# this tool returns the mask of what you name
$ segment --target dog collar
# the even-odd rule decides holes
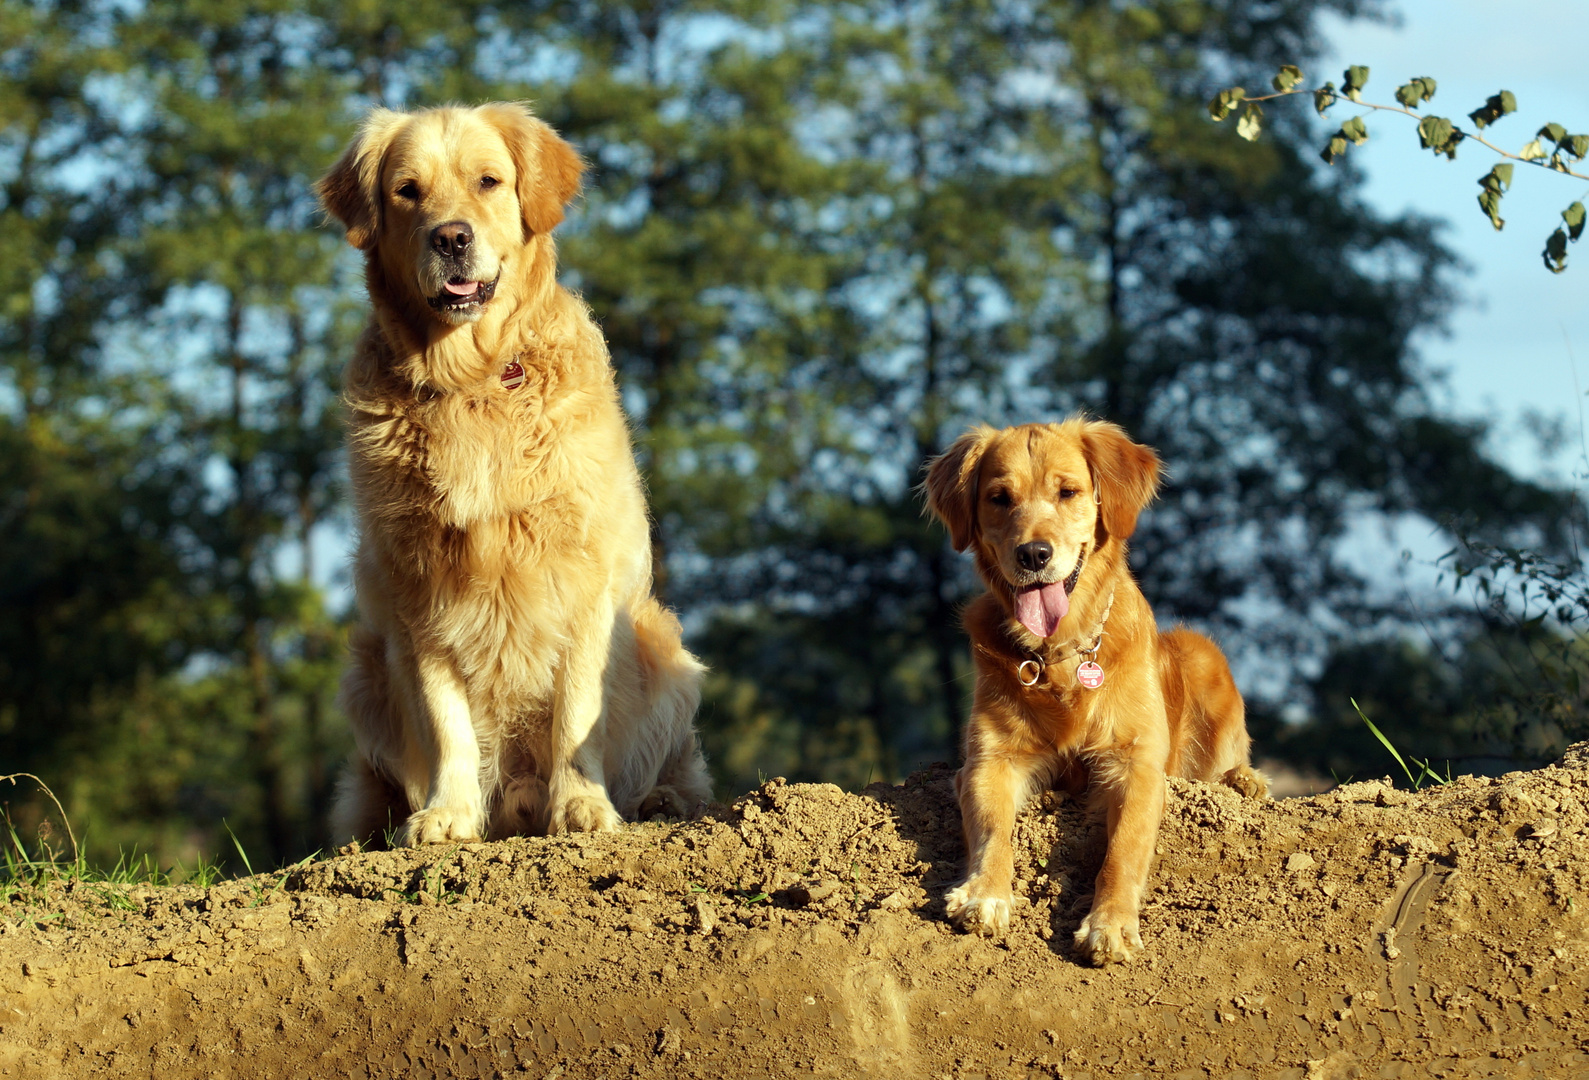
[[[1061,644],[1051,651],[1047,650],[1040,654],[1016,644],[1016,649],[1027,656],[1016,665],[1016,677],[1023,687],[1031,689],[1046,681],[1049,670],[1074,656],[1087,657],[1077,668],[1076,677],[1078,683],[1088,689],[1099,689],[1103,682],[1103,671],[1096,658],[1106,632],[1105,625],[1112,610],[1115,593],[1112,589],[1096,624],[1090,632]],[[980,644],[977,648],[990,657],[1005,659]]]

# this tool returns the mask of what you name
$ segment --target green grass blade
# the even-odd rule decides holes
[[[254,876],[251,864],[246,852],[227,821],[223,817],[223,826],[228,833],[250,877]]]
[[[1354,699],[1349,699],[1354,709],[1365,724],[1384,747],[1388,750],[1403,769],[1412,787],[1416,790],[1418,786],[1409,767],[1402,757],[1385,735],[1380,731],[1366,715]]]

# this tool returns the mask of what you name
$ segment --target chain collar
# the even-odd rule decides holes
[[[1112,589],[1094,628],[1088,633],[1063,643],[1053,649],[1039,652],[1015,644],[1016,650],[1027,657],[1016,665],[1016,677],[1023,687],[1032,688],[1047,680],[1047,672],[1075,655],[1095,659],[1105,633],[1104,627],[1111,612],[1115,594]],[[1006,658],[979,644],[977,648],[991,658],[1002,660]]]

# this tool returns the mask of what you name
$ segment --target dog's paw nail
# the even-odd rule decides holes
[[[412,847],[429,844],[455,842],[475,842],[479,840],[478,815],[443,807],[419,810],[407,819],[398,837],[399,845]]]
[[[946,895],[946,912],[950,920],[968,932],[991,936],[1000,936],[1008,931],[1010,920],[1011,901],[1006,898],[973,897],[967,886],[960,886]]]
[[[1110,963],[1126,963],[1131,961],[1143,947],[1138,929],[1128,923],[1118,923],[1109,917],[1090,914],[1075,933],[1074,945],[1084,959],[1097,966],[1103,966]]]
[[[621,819],[608,799],[589,796],[575,796],[564,801],[554,812],[552,820],[552,832],[559,833],[611,831],[619,827]]]

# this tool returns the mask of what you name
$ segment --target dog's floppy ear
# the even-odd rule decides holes
[[[1084,455],[1091,469],[1099,503],[1099,525],[1104,532],[1123,540],[1133,535],[1139,513],[1155,497],[1160,477],[1160,460],[1152,449],[1132,441],[1118,425],[1103,421],[1090,421],[1083,426],[1082,435]]]
[[[958,438],[946,451],[931,462],[923,485],[930,511],[941,520],[949,530],[952,545],[956,551],[964,551],[971,544],[976,522],[977,474],[983,454],[998,431],[983,424],[970,429]]]
[[[380,199],[380,168],[386,151],[408,118],[406,114],[376,107],[367,117],[358,134],[340,159],[316,185],[316,191],[325,210],[344,225],[348,241],[359,250],[367,250],[374,242],[377,231]]]
[[[563,220],[565,208],[579,192],[586,166],[573,147],[521,103],[500,103],[481,107],[482,114],[500,131],[512,154],[517,175],[517,193],[526,236],[550,232]]]

